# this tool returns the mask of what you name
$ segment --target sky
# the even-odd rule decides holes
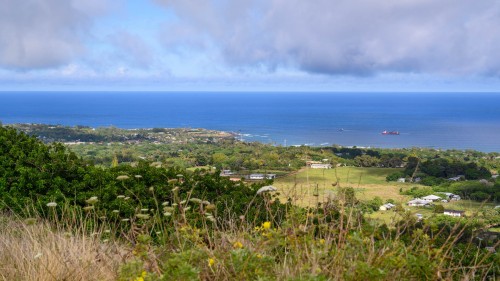
[[[209,91],[394,91],[399,92],[431,91],[500,92],[500,0],[383,0],[148,0],[0,0],[0,91],[25,90],[80,90]]]

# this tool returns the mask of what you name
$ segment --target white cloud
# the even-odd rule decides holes
[[[108,0],[89,0],[0,0],[0,67],[15,70],[25,70],[50,68],[63,65],[84,54],[86,49],[84,42],[94,17],[106,12]]]
[[[466,0],[390,0],[384,1],[362,0],[316,0],[312,1],[294,0],[261,0],[255,1],[233,0],[155,0],[174,12],[179,20],[173,25],[168,25],[164,31],[165,47],[194,45],[198,48],[211,44],[217,44],[226,62],[234,66],[250,66],[264,64],[268,67],[289,66],[316,73],[367,75],[389,72],[465,75],[477,74],[498,76],[500,72],[500,55],[496,49],[500,44],[500,3],[495,0],[470,1]]]

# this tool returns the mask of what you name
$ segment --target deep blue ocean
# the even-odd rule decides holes
[[[0,120],[3,124],[20,123],[37,123],[71,125],[104,126],[114,126],[122,128],[182,127],[203,128],[227,131],[240,132],[244,140],[283,145],[302,145],[322,146],[336,144],[347,146],[380,147],[388,148],[421,147],[448,149],[472,149],[488,152],[500,152],[500,94],[484,93],[278,93],[260,93],[237,92],[230,93],[198,92],[32,92],[0,92]],[[384,130],[401,132],[398,136],[381,135]]]

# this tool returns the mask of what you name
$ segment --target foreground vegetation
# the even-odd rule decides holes
[[[0,237],[0,276],[6,280],[282,280],[383,280],[444,279],[492,280],[500,275],[500,256],[484,247],[498,248],[498,240],[479,235],[485,226],[500,217],[500,209],[489,208],[489,213],[470,218],[452,218],[437,214],[420,221],[411,213],[401,208],[392,213],[399,218],[390,224],[366,217],[367,204],[357,198],[363,194],[359,189],[370,184],[382,185],[384,176],[395,170],[372,170],[345,167],[323,175],[323,170],[299,172],[293,180],[289,177],[282,180],[298,185],[308,182],[333,189],[332,196],[308,206],[300,205],[296,198],[277,193],[257,191],[271,181],[249,183],[232,181],[216,172],[203,169],[187,170],[183,168],[155,164],[150,161],[137,161],[136,165],[97,166],[77,156],[59,144],[46,145],[13,129],[0,127]],[[318,157],[327,152],[316,151]]]

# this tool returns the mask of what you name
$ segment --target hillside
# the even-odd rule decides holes
[[[136,166],[122,165],[112,168],[100,168],[77,158],[59,144],[48,145],[15,130],[1,127],[0,132],[0,185],[3,215],[0,232],[5,239],[0,240],[0,267],[20,269],[16,271],[3,270],[0,275],[4,279],[27,280],[42,280],[46,277],[69,280],[89,279],[94,280],[282,280],[296,279],[321,280],[455,279],[466,277],[482,279],[499,274],[499,256],[484,249],[485,244],[478,245],[474,234],[485,222],[436,216],[422,222],[400,210],[403,220],[391,227],[372,221],[363,215],[363,206],[356,198],[356,192],[350,188],[338,188],[334,198],[317,207],[303,209],[294,203],[282,204],[275,193],[255,193],[266,182],[256,183],[232,182],[216,173],[200,170],[191,171],[175,168],[153,166],[143,161]],[[90,275],[92,268],[75,260],[78,255],[90,264],[101,262],[103,266]],[[15,228],[24,228],[27,235],[16,235]],[[90,241],[86,247],[81,241]],[[20,247],[24,249],[18,259]],[[53,245],[67,245],[62,248]]]

